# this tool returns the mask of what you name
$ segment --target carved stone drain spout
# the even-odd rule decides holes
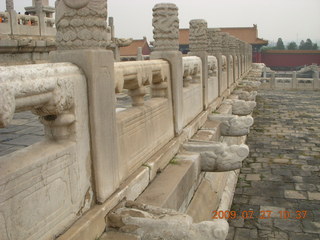
[[[222,122],[221,129],[221,135],[224,136],[243,136],[249,134],[250,130],[250,127],[253,125],[254,121],[252,117],[250,116],[242,116],[240,117],[236,115],[218,114],[213,114],[208,116],[209,120],[214,121],[218,121]]]
[[[225,143],[216,143],[194,142],[189,142],[185,144],[184,143],[183,148],[188,151],[200,153],[201,157],[201,170],[208,172],[219,172],[230,171],[242,168],[242,161],[247,157],[249,153],[249,149],[247,145],[243,144],[239,145],[233,145],[229,146]]]
[[[193,223],[193,219],[188,215],[170,209],[166,209],[147,205],[130,201],[128,201],[124,207],[118,209],[108,216],[110,226],[124,233],[129,233],[135,236],[140,240],[160,239],[173,240],[221,240],[226,238],[229,226],[226,220],[222,219],[211,221],[206,221],[198,223]]]

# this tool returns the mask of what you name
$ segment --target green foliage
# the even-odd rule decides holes
[[[304,49],[305,41],[303,40],[302,39],[299,46],[299,50],[303,50]]]
[[[297,50],[298,48],[297,44],[295,42],[291,42],[287,45],[287,49],[290,50]]]
[[[299,50],[318,50],[318,46],[317,43],[312,43],[311,39],[308,38],[306,41],[301,40],[303,41],[301,41],[299,46]]]
[[[282,38],[278,38],[278,39],[275,49],[280,50],[284,50],[285,48],[284,44],[282,40]]]
[[[317,43],[314,43],[312,49],[314,50],[318,50],[318,46]]]

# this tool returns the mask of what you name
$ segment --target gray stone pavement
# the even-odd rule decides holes
[[[231,211],[236,215],[236,219],[229,219],[230,231],[227,239],[242,240],[246,239],[273,240],[310,240],[320,239],[320,91],[288,91],[260,90],[257,99],[257,107],[253,115],[255,122],[247,141],[250,148],[250,155],[244,162],[239,178]]]
[[[0,156],[8,154],[33,144],[40,141],[44,138],[44,130],[43,126],[39,121],[37,116],[28,111],[28,112],[15,113],[13,120],[7,128],[0,129]]]

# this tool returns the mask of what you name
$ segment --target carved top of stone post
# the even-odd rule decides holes
[[[153,19],[152,24],[154,28],[153,32],[154,42],[154,50],[157,51],[179,50],[179,27],[178,8],[175,4],[167,3],[162,3],[160,4],[156,4],[153,9]]]
[[[229,38],[229,50],[231,55],[236,55],[236,39],[235,37],[230,35]]]
[[[208,45],[209,51],[209,53],[214,55],[217,54],[221,54],[221,35],[219,33],[222,31],[219,29],[208,29],[208,41],[209,47]]]
[[[229,54],[229,43],[228,45],[229,40],[228,37],[229,39],[229,34],[225,32],[220,32],[221,40],[222,54],[226,54],[225,55]]]
[[[190,28],[189,37],[189,47],[191,52],[203,51],[207,51],[208,45],[208,34],[207,23],[205,20],[201,19],[197,19],[195,20],[191,20],[189,23]]]
[[[108,45],[107,18],[107,0],[56,0],[56,23],[57,31],[56,40],[58,49],[75,49],[98,48],[104,48]]]
[[[13,0],[6,0],[6,11],[8,11],[8,12],[12,10],[14,10],[14,4]]]

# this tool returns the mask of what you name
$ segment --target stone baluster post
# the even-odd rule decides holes
[[[241,57],[239,43],[239,39],[237,38],[235,38],[235,43],[234,41],[235,47],[235,53],[237,57],[237,79],[240,79],[241,75]]]
[[[48,6],[48,0],[45,0],[45,2],[42,0],[33,0],[33,5],[35,8],[35,12],[36,14],[39,18],[39,24],[40,34],[41,36],[45,35],[45,28],[46,26],[45,19],[44,19],[46,16],[43,10],[44,5],[45,6]]]
[[[272,72],[271,75],[270,85],[271,89],[276,89],[276,79],[275,72]]]
[[[244,54],[245,56],[244,49],[244,42],[242,41],[240,41],[240,45],[241,59],[241,74],[244,74],[245,72],[245,58]]]
[[[153,19],[152,23],[154,28],[153,32],[154,44],[154,50],[149,57],[152,59],[163,59],[167,60],[170,64],[171,68],[171,86],[173,106],[174,122],[175,133],[180,134],[183,128],[183,120],[182,116],[183,112],[183,100],[182,96],[183,86],[182,53],[179,51],[179,27],[178,8],[175,4],[165,3],[161,3],[155,5],[153,9]]]
[[[194,19],[196,20],[191,20],[189,23],[189,46],[190,50],[189,55],[194,56],[200,57],[202,62],[202,73],[203,95],[203,104],[205,110],[208,106],[209,102],[208,101],[208,66],[208,55],[207,51],[208,47],[208,32],[207,23],[205,20],[201,19]]]
[[[295,71],[293,71],[292,78],[292,87],[293,89],[297,89],[297,84],[298,86],[297,81],[297,72]]]
[[[6,0],[6,11],[9,12],[12,10],[14,10],[14,1],[12,0]]]
[[[223,59],[225,56],[225,61],[222,65],[222,75],[221,84],[221,88],[220,90],[222,94],[228,89],[229,75],[229,69],[228,46],[227,39],[228,33],[224,32],[219,32],[220,37],[221,41],[221,50]],[[225,75],[224,73],[225,71]]]
[[[316,90],[320,89],[320,80],[319,75],[320,77],[319,71],[319,67],[314,71],[313,76],[314,85],[313,83],[314,86],[314,90]]]
[[[236,48],[235,37],[234,37],[230,35],[229,39],[229,43],[230,55],[232,56],[233,60],[233,83],[235,83],[237,81],[238,77],[238,72],[237,59]]]
[[[222,46],[220,33],[220,29],[210,29],[208,30],[209,40],[209,54],[214,56],[217,58],[218,66],[218,95],[221,96],[222,92],[221,90],[222,86]]]
[[[91,156],[93,163],[94,178],[97,201],[104,202],[119,186],[118,146],[116,124],[115,101],[114,64],[114,60],[112,51],[106,49],[108,42],[107,21],[107,0],[61,0],[56,3],[56,23],[57,31],[56,40],[58,50],[50,53],[50,59],[54,62],[70,62],[75,64],[82,69],[87,79],[90,127],[91,143]]]
[[[143,60],[143,54],[142,47],[138,47],[137,52],[137,61],[139,61]]]

